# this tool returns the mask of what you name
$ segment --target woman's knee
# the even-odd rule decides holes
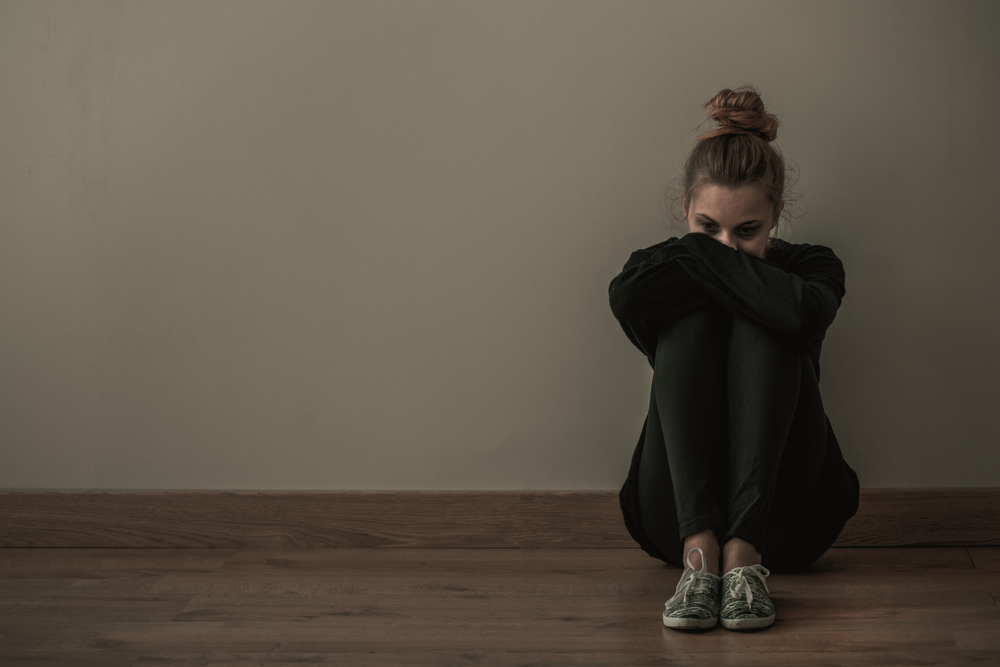
[[[763,341],[775,341],[779,340],[779,335],[775,332],[763,326],[754,320],[741,314],[733,314],[732,329],[733,334],[742,338],[751,339],[757,339]]]
[[[731,355],[737,358],[749,355],[771,363],[776,363],[783,360],[792,365],[798,365],[802,352],[797,343],[791,338],[774,330],[765,327],[755,321],[741,315],[733,314],[730,336],[730,345]]]
[[[738,335],[744,337],[750,337],[769,342],[786,347],[797,348],[795,340],[790,336],[765,326],[751,318],[740,314],[733,314],[732,330]]]
[[[692,390],[694,386],[715,385],[724,381],[729,331],[729,322],[724,314],[706,308],[693,312],[664,325],[660,331],[654,365],[654,382],[661,398],[668,402],[677,396],[678,391],[682,394]]]
[[[658,347],[665,346],[688,351],[701,347],[712,346],[717,346],[722,343],[728,338],[732,315],[722,307],[714,305],[705,306],[681,316],[663,325],[659,333]]]

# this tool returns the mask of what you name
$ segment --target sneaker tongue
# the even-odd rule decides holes
[[[752,610],[753,596],[753,592],[749,583],[742,574],[732,582],[730,589],[730,593],[732,597],[738,599],[744,594],[746,595],[747,603]]]

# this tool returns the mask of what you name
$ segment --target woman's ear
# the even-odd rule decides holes
[[[683,211],[685,220],[688,216],[688,212],[689,204],[686,198],[686,194],[683,192],[681,193],[682,207]]]

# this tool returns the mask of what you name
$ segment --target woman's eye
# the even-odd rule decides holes
[[[747,237],[751,236],[755,233],[758,228],[756,226],[752,228],[741,228],[736,231],[740,234]],[[703,224],[703,228],[707,231],[713,234],[717,231],[715,225],[711,225]]]

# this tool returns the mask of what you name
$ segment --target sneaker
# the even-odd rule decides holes
[[[742,630],[766,627],[772,625],[775,619],[775,608],[769,597],[769,591],[764,580],[771,574],[768,569],[759,564],[734,568],[723,575],[722,582],[722,595],[720,619],[723,627],[732,630]]]
[[[694,547],[688,552],[687,559],[688,568],[684,570],[673,597],[665,603],[665,609],[662,616],[664,626],[677,629],[711,628],[715,626],[719,618],[719,595],[721,580],[719,576],[708,572],[703,552],[700,548]],[[691,561],[691,553],[698,551],[702,559],[700,570],[694,570]]]

